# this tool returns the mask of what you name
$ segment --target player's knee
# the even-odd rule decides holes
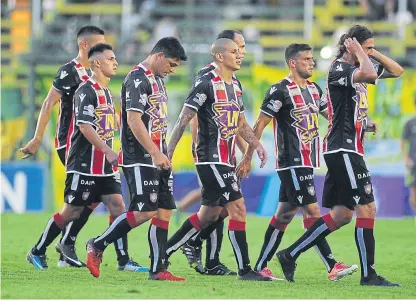
[[[320,209],[317,203],[313,203],[304,207],[302,210],[303,217],[304,219],[311,218],[319,218],[320,216]]]
[[[244,221],[246,216],[246,207],[244,203],[244,201],[236,201],[232,203],[229,204],[227,208],[228,213],[231,219],[237,220]]]
[[[158,211],[154,211],[144,212],[135,211],[133,212],[136,224],[139,225],[144,223],[151,219],[155,216],[156,216],[157,212]]]
[[[225,218],[229,215],[227,210],[224,208],[221,210],[220,216],[221,218]]]
[[[200,218],[201,226],[204,228],[212,224],[218,220],[219,215],[220,214],[212,212],[214,213],[205,214]]]
[[[277,215],[275,215],[276,218],[279,223],[286,224],[290,223],[294,216],[296,212],[290,211],[286,211],[288,212],[278,212]]]
[[[126,211],[124,203],[121,198],[115,198],[107,204],[107,207],[111,214],[112,215],[116,217],[117,217]]]
[[[164,209],[158,209],[155,215],[155,217],[159,219],[160,220],[166,221],[170,221],[170,219],[172,214],[172,210]]]

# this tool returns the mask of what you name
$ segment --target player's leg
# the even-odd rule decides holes
[[[173,211],[176,207],[175,201],[173,195],[173,176],[171,170],[163,170],[159,172],[159,190],[157,202],[158,206],[157,214],[151,219],[150,225],[148,231],[148,239],[150,251],[151,264],[149,271],[149,279],[154,280],[159,280],[182,281],[186,279],[175,276],[168,271],[167,272],[168,263],[163,260],[167,245],[169,224]]]
[[[69,223],[62,232],[62,236],[59,243],[67,245],[69,249],[74,251],[72,256],[76,257],[75,246],[76,238],[80,230],[84,226],[93,210],[89,207],[85,207],[78,219],[74,221]],[[60,160],[63,166],[65,167],[65,161],[66,147],[59,149],[57,149],[57,153]],[[58,267],[72,267],[72,265],[66,261],[61,254],[58,263]],[[83,267],[86,265],[82,262],[81,262]],[[59,245],[56,246],[59,248]]]
[[[115,242],[126,235],[130,231],[134,228],[146,222],[156,215],[157,209],[157,199],[151,200],[152,194],[157,194],[158,190],[157,169],[148,167],[124,167],[123,170],[129,189],[131,202],[128,211],[123,213],[116,218],[111,226],[99,237],[89,239],[87,243],[87,256],[86,260],[87,266],[94,277],[99,277],[100,273],[100,265],[102,261],[102,255],[107,246]],[[152,184],[148,185],[150,181]],[[146,181],[147,185],[144,184]]]
[[[355,227],[355,238],[357,249],[359,253],[361,269],[361,285],[382,286],[398,286],[398,284],[392,283],[377,274],[374,266],[375,254],[374,224],[375,220],[376,210],[371,179],[369,172],[364,161],[363,157],[356,154],[344,154],[345,163],[350,174],[350,182],[355,196],[352,197],[355,201],[356,222]]]
[[[414,212],[415,214],[416,212],[416,167],[414,167],[411,172],[409,182],[409,201],[410,205]]]
[[[64,194],[65,203],[62,209],[59,213],[54,214],[52,218],[48,222],[44,231],[36,244],[27,255],[27,260],[31,263],[38,269],[47,269],[46,258],[46,249],[70,222],[77,219],[83,210],[85,201],[82,198],[82,194],[87,191],[89,187],[79,184],[80,175],[76,174],[67,174],[65,191]],[[70,263],[76,266],[82,266],[81,262],[73,259]]]
[[[348,176],[342,156],[342,152],[329,155],[325,155],[325,159],[328,169],[324,184],[323,201],[323,206],[332,208],[331,212],[317,219],[299,239],[289,247],[278,252],[277,257],[280,263],[285,276],[288,281],[294,281],[295,262],[299,255],[315,245],[320,239],[325,237],[342,226],[349,223],[353,215],[353,210],[352,199],[344,192],[346,183]]]

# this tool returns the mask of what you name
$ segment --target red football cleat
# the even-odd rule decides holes
[[[86,263],[87,267],[92,275],[97,278],[100,276],[100,265],[102,262],[102,258],[103,252],[97,249],[94,244],[94,239],[92,238],[87,241],[86,249],[87,249]]]
[[[271,270],[266,267],[264,268],[260,271],[258,273],[263,276],[266,277],[268,277],[272,279],[273,280],[282,280],[284,279],[279,278],[273,274]]]
[[[354,264],[350,266],[347,265],[341,262],[339,262],[335,264],[331,271],[328,275],[328,279],[331,281],[335,281],[339,280],[344,277],[348,275],[350,275],[356,271],[357,271],[358,267],[358,266]]]
[[[176,281],[186,281],[186,279],[181,277],[178,277],[170,273],[170,272],[166,270],[153,274],[152,273],[149,277],[150,280],[157,280]]]

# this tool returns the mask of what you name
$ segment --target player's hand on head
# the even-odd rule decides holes
[[[263,168],[265,165],[267,161],[267,153],[261,143],[259,143],[259,145],[256,149],[257,154],[261,161],[260,168]]]
[[[34,154],[35,154],[40,144],[40,141],[34,138],[33,139],[29,141],[27,145],[22,148],[19,149],[19,150],[23,155],[22,159],[25,159],[30,157]]]
[[[345,40],[344,44],[348,52],[355,55],[355,54],[361,50],[362,52],[362,47],[358,41],[357,42],[356,38],[350,39],[352,38],[349,38]]]
[[[243,158],[238,165],[236,169],[236,173],[237,177],[241,179],[243,178],[247,178],[251,170],[251,160],[244,156]]]
[[[114,152],[114,151],[110,149],[110,150],[105,153],[106,158],[110,164],[116,167],[118,166],[118,154]]]

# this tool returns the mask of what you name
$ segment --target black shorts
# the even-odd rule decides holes
[[[337,205],[341,205],[353,210],[356,205],[363,205],[368,204],[374,201],[373,191],[370,174],[362,156],[351,152],[338,152],[336,153],[326,154],[324,157],[328,170],[325,178],[323,194],[323,207],[331,208]]]
[[[242,194],[240,189],[240,185],[236,177],[235,168],[229,166],[217,164],[208,164],[206,165],[196,165],[197,172],[202,185],[202,200],[201,204],[207,206],[214,207],[219,206],[223,206],[228,203],[242,198]]]
[[[65,165],[65,161],[66,147],[62,148],[56,150],[60,160],[64,167]]]
[[[77,206],[88,206],[94,203],[101,202],[100,196],[114,194],[121,194],[120,174],[118,173],[112,176],[96,177],[98,176],[88,176],[75,173],[67,173],[65,184],[64,199],[65,203]]]
[[[313,168],[292,168],[287,170],[277,171],[279,177],[281,181],[279,196],[279,202],[287,202],[294,206],[303,206],[311,204],[317,202],[314,179]]]
[[[130,196],[130,200],[129,211],[143,211],[141,212],[156,211],[158,208],[170,210],[177,208],[175,202],[173,195],[173,176],[170,170],[159,170],[155,168],[143,166],[135,166],[133,167],[123,167],[123,171],[129,188]]]

